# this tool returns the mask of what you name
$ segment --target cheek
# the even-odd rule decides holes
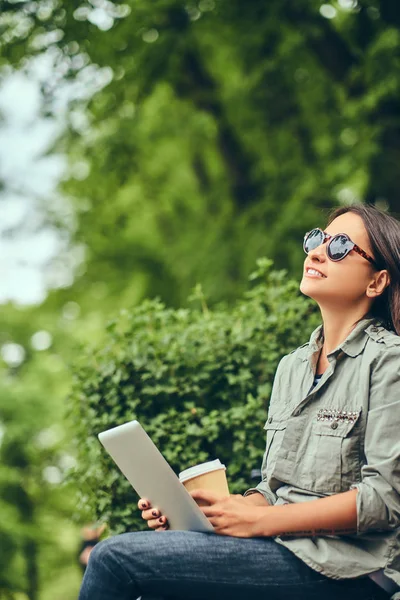
[[[343,263],[332,263],[329,268],[328,281],[330,290],[334,287],[344,295],[353,296],[364,292],[368,284],[368,278],[364,272],[360,265],[349,262],[343,261]]]
[[[332,298],[335,297],[339,300],[346,298],[350,300],[362,296],[368,283],[368,278],[364,276],[361,267],[351,261],[336,262],[330,261],[330,264],[325,263],[325,270],[327,274],[327,279],[321,282],[317,280],[308,278],[303,275],[300,285],[300,291],[305,294],[316,299],[328,296]]]

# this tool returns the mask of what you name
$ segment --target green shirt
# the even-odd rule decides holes
[[[279,536],[275,540],[289,549],[312,568],[334,579],[356,578],[383,568],[385,575],[400,586],[400,337],[384,328],[376,319],[363,319],[356,326],[344,342],[328,355],[329,366],[316,386],[311,390],[323,338],[322,325],[312,333],[309,342],[282,358],[277,370],[271,397],[268,419],[264,427],[266,431],[266,448],[262,465],[262,480],[258,486],[246,492],[260,491],[270,504],[296,503],[309,501],[357,488],[357,535],[301,537]],[[392,599],[400,600],[399,591]]]

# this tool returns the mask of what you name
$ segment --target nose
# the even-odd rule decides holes
[[[325,262],[327,259],[327,242],[325,242],[309,252],[308,254],[308,258],[312,261]]]

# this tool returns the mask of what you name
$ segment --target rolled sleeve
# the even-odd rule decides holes
[[[400,345],[390,348],[384,348],[371,375],[370,396],[370,409],[368,413],[365,435],[364,450],[367,463],[361,468],[361,482],[350,487],[357,490],[357,532],[361,534],[373,530],[389,530],[399,527],[400,523],[400,372]]]
[[[274,494],[269,486],[266,481],[261,481],[255,488],[251,488],[247,490],[244,494],[245,497],[254,493],[261,493],[270,505],[275,505],[277,498],[275,494]]]

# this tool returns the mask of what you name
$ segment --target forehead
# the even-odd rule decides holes
[[[354,213],[349,212],[339,216],[324,230],[331,235],[334,235],[338,233],[346,233],[354,242],[365,250],[370,249],[368,235],[363,222],[360,216]]]

